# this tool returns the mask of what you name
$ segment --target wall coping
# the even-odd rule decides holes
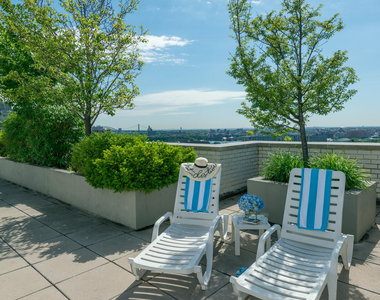
[[[199,150],[206,149],[204,150],[224,151],[228,151],[238,149],[250,148],[259,146],[260,147],[298,147],[301,151],[301,142],[295,142],[273,141],[247,141],[243,142],[238,142],[222,144],[208,144],[186,143],[167,143],[173,145],[178,145],[182,147],[191,147],[195,148]],[[349,143],[345,142],[308,142],[308,146],[311,150],[312,148],[325,149],[334,149],[361,150],[376,150],[380,151],[380,143],[357,143],[353,142]]]

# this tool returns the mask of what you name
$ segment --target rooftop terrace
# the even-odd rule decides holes
[[[207,291],[202,291],[195,275],[173,275],[150,272],[140,281],[136,281],[130,270],[127,257],[134,257],[150,242],[152,227],[137,231],[88,214],[41,194],[28,190],[0,178],[0,299],[50,300],[71,299],[190,299],[238,299],[233,293],[229,279],[241,266],[248,266],[254,262],[258,240],[258,232],[248,231],[242,233],[241,244],[241,256],[235,256],[230,234],[226,242],[222,242],[217,236],[215,240],[213,272]],[[365,299],[371,300],[380,299],[380,225],[375,225],[370,231],[363,242],[355,245],[352,266],[349,272],[343,269],[341,263],[338,287],[338,299]],[[239,195],[219,202],[221,213],[233,214],[238,210],[237,203]],[[380,224],[380,206],[377,206],[377,217],[376,222]],[[322,299],[327,299],[327,290],[325,290]],[[166,228],[169,224],[163,224],[162,229]]]

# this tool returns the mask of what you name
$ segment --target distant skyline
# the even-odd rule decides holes
[[[126,22],[137,26],[141,24],[150,31],[148,37],[149,42],[141,47],[142,57],[146,64],[136,82],[140,89],[140,95],[134,101],[136,107],[132,110],[118,111],[114,117],[101,115],[95,124],[127,129],[139,124],[146,127],[150,125],[154,130],[163,129],[238,128],[251,128],[250,122],[236,112],[245,97],[244,86],[237,85],[235,80],[225,73],[229,68],[228,58],[235,50],[235,42],[231,37],[230,24],[226,0],[141,0],[138,11],[127,18]],[[355,69],[361,81],[351,87],[359,90],[355,97],[346,103],[343,111],[325,116],[312,116],[307,127],[380,126],[380,99],[378,88],[380,77],[380,42],[379,38],[380,26],[380,0],[355,1],[351,0],[338,1],[334,0],[325,1],[309,0],[310,5],[316,8],[320,4],[324,4],[322,11],[322,19],[327,19],[338,12],[346,28],[335,34],[323,48],[323,56],[331,56],[332,51],[347,50],[349,58],[347,65]],[[281,0],[252,1],[254,15],[281,9]]]

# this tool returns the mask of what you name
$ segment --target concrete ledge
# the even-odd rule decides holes
[[[342,232],[348,234],[353,234],[355,237],[354,243],[358,243],[375,222],[376,216],[376,183],[372,181],[369,190],[350,190],[346,192],[344,202],[343,215]],[[269,221],[278,224],[282,224],[286,198],[288,184],[264,180],[262,176],[254,178],[248,179],[247,186],[247,193],[256,195],[263,199],[265,206],[263,212],[269,213]]]
[[[0,157],[0,177],[4,179],[47,195],[112,221],[125,225],[134,229],[140,229],[153,224],[160,217],[165,213],[173,210],[176,191],[176,183],[170,186],[153,192],[147,195],[142,192],[136,191],[116,193],[108,189],[96,189],[92,187],[86,182],[84,177],[73,172],[52,168],[36,166],[27,164],[14,162],[8,159]]]

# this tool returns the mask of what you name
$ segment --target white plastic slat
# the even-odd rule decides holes
[[[157,263],[167,264],[176,265],[187,265],[191,259],[187,259],[183,260],[175,259],[164,258],[159,256],[153,255],[155,253],[149,252],[144,256],[145,260],[148,260],[153,261]]]
[[[284,261],[286,261],[303,266],[309,266],[323,268],[325,264],[325,262],[323,263],[316,263],[316,261],[307,260],[303,259],[296,259],[299,257],[287,255],[281,255],[282,252],[279,253],[275,251],[274,250],[271,254],[271,257],[274,257]]]
[[[280,281],[258,272],[255,272],[250,274],[251,276],[264,282],[272,285],[277,288],[277,287],[287,289],[287,290],[301,293],[305,294],[309,294],[311,289],[310,287],[306,287],[302,285],[297,282],[293,283]],[[246,281],[250,281],[251,277],[247,277]]]
[[[286,271],[297,274],[302,275],[304,275],[312,277],[318,277],[317,273],[303,270],[279,263],[269,260],[268,257],[264,257],[266,258],[263,258],[263,264],[270,266]],[[263,266],[261,263],[259,264],[262,266]]]
[[[320,264],[325,264],[326,262],[326,260],[324,258],[320,259],[316,259],[313,257],[302,257],[298,255],[287,252],[282,251],[281,249],[275,248],[273,250],[274,255],[281,257],[284,257],[284,259],[291,260],[299,261],[303,263]]]
[[[317,258],[330,258],[331,254],[332,253],[324,252],[312,251],[308,249],[297,247],[284,243],[278,246],[285,250],[286,248],[286,251],[293,251],[297,253],[304,254],[316,257]]]
[[[180,249],[173,247],[168,246],[160,244],[157,244],[153,246],[153,249],[158,249],[168,251],[168,253],[172,253],[170,252],[177,253],[184,253],[188,254],[193,253],[191,254],[198,252],[198,250],[197,248],[187,249]]]
[[[210,227],[213,221],[214,220],[206,220],[202,221],[195,219],[196,220],[189,218],[182,218],[174,217],[173,220],[173,222],[175,222],[179,224],[199,225],[206,226]]]
[[[268,276],[266,277],[277,279],[287,283],[293,284],[297,284],[304,287],[308,287],[310,288],[314,286],[315,286],[315,282],[305,281],[298,279],[290,278],[290,277],[279,274],[276,274],[265,269],[259,266],[255,269],[255,272],[261,273],[264,276]]]
[[[310,245],[317,244],[322,244],[328,248],[334,248],[336,243],[335,241],[329,241],[312,237],[302,236],[302,241],[305,243],[312,244]],[[282,235],[284,235],[284,237],[286,233],[286,238],[290,239],[291,240],[299,240],[301,236],[294,231],[290,232],[282,231]]]
[[[277,274],[291,278],[297,280],[305,281],[306,282],[310,282],[314,283],[315,281],[315,277],[312,277],[297,273],[286,271],[288,270],[281,269],[268,264],[265,264],[260,262],[257,267],[259,266],[260,267],[273,273],[273,274]]]
[[[258,279],[259,278],[255,278],[249,277],[251,278],[246,278],[246,281],[257,286],[267,290],[271,292],[288,296],[298,299],[306,299],[308,295],[308,294],[296,292],[297,291],[292,291],[288,289],[277,286],[273,286],[273,285]]]
[[[192,256],[190,255],[174,253],[170,253],[159,251],[156,250],[158,249],[150,249],[150,251],[146,253],[148,253],[154,255],[158,257],[175,259],[184,260],[188,260],[192,259]]]
[[[296,256],[308,259],[317,259],[323,261],[325,260],[327,256],[321,256],[323,255],[315,256],[314,253],[304,253],[285,247],[282,245],[276,245],[278,250],[284,253],[287,253]]]
[[[282,243],[280,244],[285,244],[290,245],[295,247],[309,250],[315,252],[319,252],[324,253],[329,256],[331,255],[331,249],[326,248],[322,247],[311,246],[303,243],[299,243],[294,241],[288,240],[282,240]]]
[[[292,267],[297,269],[315,273],[320,273],[323,268],[323,265],[322,267],[312,266],[307,266],[303,264],[299,264],[294,262],[291,262],[286,260],[282,260],[274,256],[270,255],[266,258],[270,261],[286,266]]]

